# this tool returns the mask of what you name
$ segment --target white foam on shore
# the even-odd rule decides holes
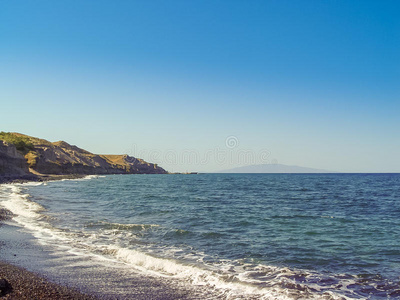
[[[146,274],[182,280],[193,285],[206,286],[214,290],[223,297],[227,299],[236,299],[240,298],[253,299],[321,299],[322,293],[314,294],[304,284],[304,291],[282,288],[283,283],[295,285],[294,281],[283,275],[292,272],[288,269],[268,266],[262,266],[266,270],[275,273],[268,287],[257,286],[258,282],[251,279],[251,271],[233,272],[229,273],[229,263],[224,267],[219,266],[217,272],[206,266],[202,267],[194,264],[186,264],[173,259],[162,258],[153,256],[134,249],[130,249],[114,244],[103,243],[98,235],[81,232],[68,232],[52,227],[44,213],[45,208],[37,203],[30,200],[29,195],[23,193],[23,187],[19,184],[1,185],[2,194],[0,204],[10,211],[15,215],[13,219],[19,224],[30,231],[42,243],[54,246],[67,247],[70,253],[78,255],[88,255],[94,257],[101,257],[126,263],[137,270]],[[324,299],[342,299],[346,297],[329,292],[323,293]],[[42,183],[31,183],[28,185],[38,185]],[[282,276],[276,275],[280,273]]]
[[[14,219],[19,223],[31,223],[31,220],[38,220],[43,216],[39,212],[45,209],[40,205],[35,202],[28,200],[29,194],[22,194],[20,188],[15,185],[9,185],[10,190],[11,192],[8,199],[0,203],[7,209],[13,212],[16,216]]]
[[[116,258],[133,265],[143,272],[155,275],[182,279],[189,282],[194,285],[204,285],[221,291],[227,298],[248,295],[256,295],[261,299],[268,299],[272,296],[278,299],[289,299],[282,294],[282,291],[276,291],[261,289],[240,283],[233,283],[224,281],[217,275],[210,271],[201,269],[199,267],[181,264],[169,259],[157,258],[138,251],[114,246],[110,246],[109,248],[113,253]]]
[[[1,186],[3,192],[8,189],[9,193],[6,197],[2,197],[0,204],[14,214],[13,219],[16,222],[24,228],[30,230],[35,237],[42,241],[46,239],[54,239],[65,240],[66,238],[61,235],[59,230],[51,226],[48,222],[49,217],[41,213],[46,209],[38,203],[29,200],[29,194],[23,194],[22,191],[21,184],[9,184]],[[25,185],[38,185],[42,183],[33,182]]]
[[[86,175],[86,176],[79,178],[69,178],[57,179],[45,181],[48,182],[67,181],[82,181],[95,179],[107,177],[104,175]]]

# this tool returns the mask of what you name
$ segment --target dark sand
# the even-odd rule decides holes
[[[0,261],[0,278],[6,279],[11,286],[12,289],[7,291],[0,296],[1,299],[30,299],[28,300],[37,299],[97,299],[91,296],[83,294],[73,289],[53,283],[42,277],[18,267]]]

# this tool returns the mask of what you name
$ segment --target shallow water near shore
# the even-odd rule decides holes
[[[200,174],[196,175],[125,175],[95,176],[85,179],[26,184],[1,185],[0,205],[14,213],[13,223],[34,237],[32,242],[49,252],[38,260],[47,267],[41,271],[68,277],[68,273],[81,274],[81,278],[89,278],[99,272],[115,278],[114,290],[104,289],[100,294],[130,298],[130,281],[122,278],[139,278],[141,274],[161,290],[173,285],[180,286],[180,298],[271,299],[396,299],[400,297],[400,174]],[[95,291],[96,283],[82,280],[81,285]]]

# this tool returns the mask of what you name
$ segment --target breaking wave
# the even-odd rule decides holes
[[[349,299],[361,297],[354,290],[354,285],[365,286],[369,279],[368,286],[372,288],[381,282],[370,278],[366,280],[353,275],[339,274],[326,275],[313,271],[266,265],[242,260],[230,260],[221,258],[208,260],[206,254],[193,250],[186,246],[162,246],[152,242],[147,242],[140,239],[142,233],[154,230],[165,231],[165,234],[190,234],[189,231],[177,229],[166,229],[156,224],[127,224],[104,221],[87,221],[81,229],[58,228],[52,221],[57,217],[48,215],[46,208],[32,200],[29,194],[24,193],[24,186],[20,184],[9,184],[0,186],[0,205],[12,214],[14,221],[24,228],[30,231],[41,243],[55,246],[70,247],[70,251],[76,254],[100,256],[128,264],[137,271],[157,276],[178,279],[193,285],[205,286],[215,291],[226,299],[236,299],[240,298],[253,299]],[[391,289],[391,293],[396,293],[397,289],[388,284],[384,288]],[[206,233],[211,240],[220,233]],[[39,185],[42,183],[31,183],[31,185]]]

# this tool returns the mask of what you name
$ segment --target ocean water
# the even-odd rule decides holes
[[[113,268],[113,263],[122,263],[136,272],[162,278],[171,278],[189,286],[199,286],[220,298],[235,299],[400,299],[400,174],[199,174],[195,175],[126,175],[92,176],[79,180],[70,180],[41,183],[5,185],[0,186],[0,205],[14,213],[13,222],[34,236],[38,242],[55,247],[62,247],[75,255],[93,255],[104,258]]]

